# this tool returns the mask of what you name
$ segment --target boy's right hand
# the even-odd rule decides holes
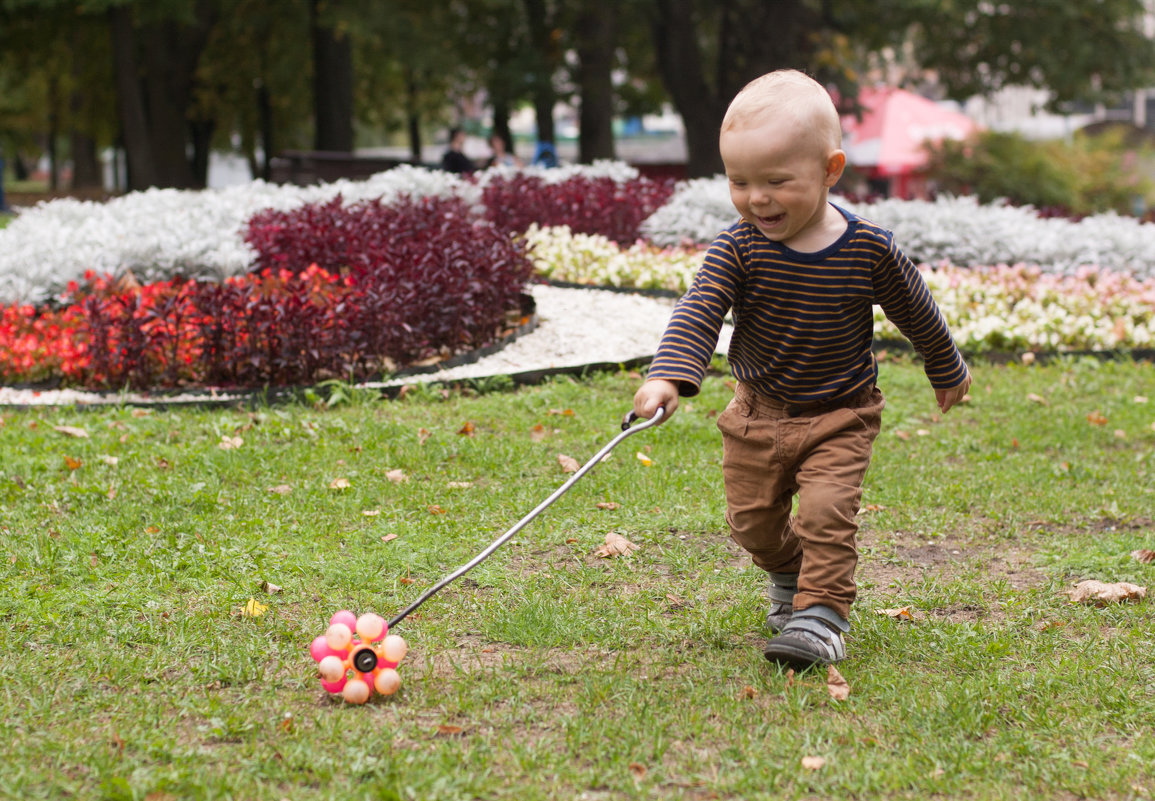
[[[638,418],[650,419],[659,407],[665,407],[664,415],[656,425],[664,423],[673,415],[678,405],[679,394],[677,385],[673,382],[662,379],[653,379],[645,382],[635,394],[634,403],[634,412]]]

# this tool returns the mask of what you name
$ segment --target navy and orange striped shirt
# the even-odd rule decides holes
[[[897,247],[890,232],[840,208],[849,227],[834,244],[816,253],[798,252],[770,240],[748,222],[740,221],[717,236],[692,284],[676,306],[647,376],[674,381],[683,396],[697,395],[727,312],[733,309],[734,329],[727,355],[735,378],[761,394],[788,404],[820,404],[838,401],[874,384],[878,367],[872,352],[874,304],[878,304],[920,355],[933,388],[946,389],[962,383],[967,370],[944,318],[916,267]]]

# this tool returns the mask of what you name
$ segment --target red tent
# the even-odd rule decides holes
[[[858,99],[863,111],[861,120],[852,114],[842,117],[844,137],[843,146],[850,164],[866,173],[869,178],[888,181],[891,196],[909,197],[921,194],[925,187],[925,177],[920,173],[928,160],[922,144],[926,141],[937,142],[943,139],[962,139],[980,128],[970,117],[908,91],[891,87],[862,88]]]

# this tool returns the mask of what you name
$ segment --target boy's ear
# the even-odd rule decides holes
[[[846,155],[841,149],[831,152],[826,161],[824,184],[828,187],[832,187],[838,182],[841,177],[846,165]]]

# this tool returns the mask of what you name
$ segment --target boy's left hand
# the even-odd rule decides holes
[[[948,412],[952,407],[963,400],[967,393],[972,383],[972,379],[968,369],[964,380],[959,384],[951,388],[935,390],[936,400],[940,410],[944,413]]]

